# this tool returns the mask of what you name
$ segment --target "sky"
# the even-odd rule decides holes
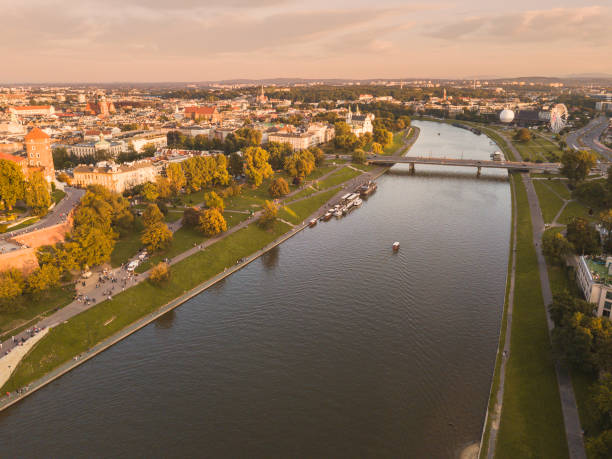
[[[612,74],[612,0],[586,1],[512,0],[416,1],[406,0],[31,0],[0,0],[2,31],[0,35],[0,82],[120,82],[201,81],[246,78],[449,78],[537,76],[562,76],[571,74],[600,73]]]

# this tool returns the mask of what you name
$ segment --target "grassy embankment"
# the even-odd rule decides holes
[[[558,458],[567,457],[568,453],[558,388],[552,357],[552,351],[549,339],[537,261],[532,238],[532,227],[526,191],[522,181],[516,176],[515,185],[517,204],[517,251],[514,305],[511,336],[511,351],[507,364],[502,412],[495,456],[500,458],[533,457],[550,457]]]
[[[500,385],[501,367],[503,356],[502,350],[506,339],[507,329],[507,318],[511,285],[510,280],[512,272],[512,255],[514,248],[514,241],[515,227],[514,222],[516,218],[514,190],[514,179],[511,174],[510,179],[512,203],[511,208],[512,217],[508,263],[504,304],[497,352],[488,405],[488,411],[489,415],[484,430],[482,440],[481,449],[479,453],[479,458],[483,459],[487,457],[490,436],[491,424],[493,422],[498,390]]]
[[[57,287],[39,294],[27,294],[19,296],[11,300],[10,307],[10,311],[0,312],[0,342],[35,324],[39,318],[50,313],[59,308],[69,303],[74,296],[75,292],[73,284],[61,287]]]

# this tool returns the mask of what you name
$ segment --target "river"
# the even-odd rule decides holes
[[[269,457],[456,457],[465,446],[480,440],[494,363],[504,297],[511,218],[510,188],[503,171],[485,171],[479,180],[472,169],[417,166],[417,175],[407,175],[407,165],[399,165],[378,180],[379,190],[347,217],[306,229],[259,260],[11,408],[0,414],[0,449],[2,456],[109,457],[144,456]],[[495,148],[486,137],[444,124],[415,121],[422,131],[410,155],[459,156],[487,159]],[[392,254],[391,243],[399,240],[401,251]]]

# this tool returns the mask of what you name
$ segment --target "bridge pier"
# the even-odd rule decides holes
[[[478,166],[477,169],[477,177],[479,178],[481,175],[481,166]]]
[[[414,175],[415,173],[415,163],[413,162],[410,163],[410,168],[409,170],[410,174]]]

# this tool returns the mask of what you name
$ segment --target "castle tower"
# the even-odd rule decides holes
[[[27,165],[29,170],[40,170],[47,181],[50,182],[55,180],[55,174],[51,146],[51,140],[50,136],[40,129],[35,126],[25,137],[25,141],[27,156]]]

